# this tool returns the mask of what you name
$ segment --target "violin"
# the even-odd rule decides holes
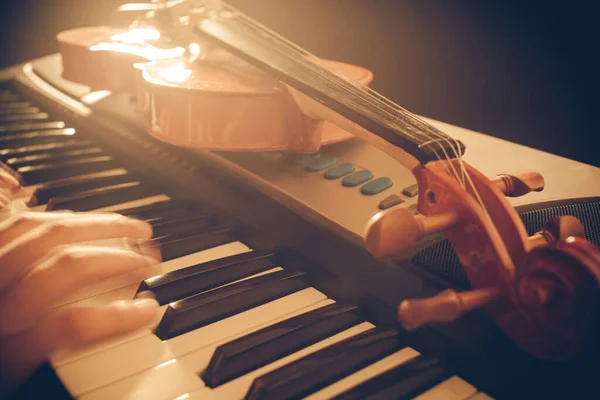
[[[185,45],[176,45],[171,36],[165,35],[152,26],[151,21],[128,28],[106,27],[87,27],[62,32],[57,35],[62,57],[64,78],[97,89],[135,93],[137,97],[137,110],[143,116],[148,132],[156,138],[177,146],[207,150],[224,151],[264,151],[289,150],[299,153],[316,153],[322,145],[338,142],[352,138],[351,134],[331,122],[309,119],[295,107],[290,107],[289,93],[280,82],[253,66],[204,43],[200,39],[188,37]],[[324,61],[322,65],[340,72],[367,86],[373,79],[372,72],[362,67],[333,61]],[[151,3],[147,9],[155,8],[157,3]]]
[[[536,235],[529,237],[517,213],[507,201],[506,196],[519,196],[544,189],[543,176],[534,172],[516,176],[504,175],[489,179],[463,160],[464,145],[351,77],[327,68],[321,60],[261,25],[234,8],[222,2],[218,6],[191,21],[195,34],[258,68],[283,83],[288,94],[283,109],[294,109],[315,121],[328,121],[361,138],[389,154],[414,174],[419,186],[418,215],[406,208],[396,208],[376,214],[365,228],[364,245],[373,255],[381,258],[399,256],[414,246],[417,240],[427,235],[444,233],[456,251],[473,289],[462,292],[447,290],[430,299],[406,299],[397,306],[398,319],[408,331],[428,323],[452,321],[475,309],[484,309],[503,332],[523,350],[540,359],[560,361],[579,357],[591,348],[598,346],[600,322],[600,251],[583,238],[583,228],[577,219],[565,216],[550,222]],[[174,28],[166,24],[159,28],[166,31]]]

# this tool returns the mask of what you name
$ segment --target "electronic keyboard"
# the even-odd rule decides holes
[[[22,210],[112,211],[150,222],[163,259],[159,275],[131,284],[110,280],[74,293],[56,308],[128,299],[150,292],[160,302],[161,312],[152,325],[121,337],[54,354],[44,370],[54,376],[52,396],[38,374],[22,389],[47,398],[58,395],[83,399],[346,399],[371,398],[466,399],[556,397],[586,393],[593,388],[593,355],[573,363],[550,363],[537,360],[519,350],[481,312],[474,312],[453,323],[429,325],[408,333],[395,322],[395,308],[403,299],[429,296],[448,288],[467,289],[468,283],[448,243],[441,237],[422,241],[407,258],[385,262],[373,259],[362,246],[362,233],[367,221],[378,211],[395,207],[416,208],[417,189],[412,175],[383,153],[358,139],[324,147],[318,154],[302,155],[280,152],[250,153],[220,153],[178,148],[155,140],[146,134],[130,94],[93,91],[62,79],[59,54],[0,71],[0,159],[2,167],[19,177],[24,186],[3,219]],[[512,200],[532,234],[556,214],[571,214],[583,221],[590,242],[600,244],[600,169],[432,120],[475,151],[467,160],[489,175],[537,170],[545,176],[546,190]],[[515,157],[510,170],[501,169],[503,153]]]

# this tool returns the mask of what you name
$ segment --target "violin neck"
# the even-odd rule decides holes
[[[292,93],[303,111],[309,116],[329,120],[376,145],[392,155],[409,168],[432,161],[456,158],[464,153],[464,145],[401,107],[365,86],[346,77],[321,66],[318,58],[276,34],[227,4],[221,3],[222,11],[198,22],[194,28],[195,32],[215,42],[232,53],[275,77],[300,93]]]

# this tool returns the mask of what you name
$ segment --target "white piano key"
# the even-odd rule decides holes
[[[228,382],[214,389],[206,388],[200,390],[184,392],[179,393],[180,396],[187,394],[189,399],[200,400],[243,399],[255,379],[265,374],[324,348],[368,330],[375,327],[371,323],[364,322],[312,345],[240,377],[234,380]],[[202,362],[202,360],[195,361],[193,358],[195,354],[193,353],[179,359],[182,364],[193,366],[194,364]]]
[[[143,399],[146,400],[161,400],[173,398],[184,391],[189,391],[190,389],[197,390],[203,387],[203,382],[198,376],[187,370],[176,359],[172,359],[163,364],[149,370],[142,374],[136,375],[80,396],[78,400],[104,400],[108,399],[135,400]]]
[[[159,194],[157,195],[151,196],[141,199],[131,201],[111,206],[100,208],[93,211],[96,212],[117,212],[117,211],[136,207],[140,207],[164,201],[167,201],[171,199],[170,197],[164,194]]]
[[[239,241],[226,244],[185,256],[165,262],[160,265],[160,274],[173,271],[193,265],[250,251],[248,247]],[[134,339],[148,334],[150,328],[144,328],[121,337],[108,339],[104,341],[88,346],[76,349],[67,349],[53,354],[51,358],[52,364],[56,367],[113,346],[128,340]],[[107,304],[114,301],[128,299],[132,299],[137,291],[139,284],[134,284],[76,302],[75,305],[98,305]],[[166,306],[158,314],[156,322],[153,326],[158,324]]]
[[[301,291],[195,330],[176,338],[165,341],[161,341],[156,335],[150,334],[121,344],[57,368],[56,372],[71,394],[76,396],[153,367],[176,357],[207,346],[220,340],[242,332],[302,309],[326,299],[325,295],[312,288]]]
[[[329,399],[334,397],[351,389],[360,384],[386,372],[394,368],[419,355],[419,352],[411,348],[407,347],[380,360],[322,389],[305,398],[305,400],[312,400]]]
[[[441,399],[448,400],[462,400],[467,399],[474,394],[477,393],[477,389],[472,385],[457,376],[454,376],[428,390],[415,398],[415,400],[437,400]]]
[[[44,186],[48,182],[40,184],[25,187],[21,187],[18,191],[12,193],[11,197],[14,202],[13,208],[14,212],[27,211],[44,211],[46,206],[45,204],[40,206],[32,207],[27,206],[27,204],[32,195],[38,187]],[[114,174],[128,172],[122,168],[117,168],[109,170],[80,176],[87,178],[95,178]],[[51,182],[57,182],[70,179],[71,178],[57,180]]]

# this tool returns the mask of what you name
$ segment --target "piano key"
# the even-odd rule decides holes
[[[104,155],[105,151],[103,149],[96,147],[88,147],[90,148],[71,150],[73,151],[62,152],[58,154],[54,153],[43,153],[21,157],[14,157],[6,160],[5,164],[11,168],[16,170],[20,167],[26,166],[30,166],[49,163],[50,162],[60,162],[72,159],[84,158],[92,156]]]
[[[160,244],[161,252],[163,260],[166,261],[189,254],[234,241],[233,229],[225,227],[209,231],[202,233],[195,234],[185,237],[169,240],[163,240]]]
[[[418,400],[435,400],[439,399],[450,400],[464,400],[477,393],[477,389],[467,382],[458,377],[454,376],[439,384],[413,399]]]
[[[118,166],[115,160],[109,156],[100,156],[85,159],[73,160],[64,162],[23,167],[19,168],[17,172],[21,177],[23,186],[25,186],[78,176],[95,172],[99,172],[117,168]]]
[[[0,161],[4,161],[11,158],[24,157],[44,153],[48,153],[61,154],[62,152],[66,152],[83,148],[91,147],[91,141],[72,138],[67,140],[59,142],[36,145],[28,145],[21,147],[0,150]]]
[[[303,397],[316,391],[346,376],[363,368],[376,361],[405,347],[396,330],[374,328],[368,331],[326,348],[255,379],[245,398],[249,400],[254,399],[289,399]]]
[[[0,93],[0,101],[1,103],[17,101],[21,99],[13,92],[9,90],[5,89],[3,89]]]
[[[419,352],[409,347],[406,347],[362,369],[357,372],[339,380],[336,382],[306,397],[305,400],[337,399],[339,395],[346,392],[350,389],[381,374],[418,356]]]
[[[282,271],[241,282],[208,292],[199,294],[170,304],[164,316],[156,330],[156,335],[164,340],[174,337],[243,311],[243,310],[263,304],[284,296],[307,288],[308,284],[300,279],[305,274],[301,272],[293,272]]]
[[[9,107],[5,108],[0,105],[0,116],[10,115],[27,114],[35,114],[41,111],[39,108],[28,105],[21,107]],[[15,104],[13,103],[8,103],[11,104]]]
[[[171,200],[170,197],[164,194],[158,194],[160,195],[151,196],[143,199],[135,200],[127,202],[112,206],[104,207],[94,211],[101,212],[120,212],[120,210],[150,205]]]
[[[64,141],[72,139],[76,131],[70,127],[65,129],[52,129],[18,133],[8,135],[0,136],[0,148],[11,148],[55,142]]]
[[[8,110],[24,108],[31,107],[31,103],[24,101],[11,101],[9,102],[0,102],[0,109],[3,110]]]
[[[291,317],[299,312],[305,312],[308,307],[315,306],[325,301],[326,296],[312,288],[304,290],[232,316],[168,341],[162,341],[152,334],[140,337],[59,367],[57,372],[72,395],[77,396],[119,380],[150,369],[159,364],[191,352],[205,351],[209,347],[214,351],[216,343],[241,334],[247,333],[274,321]],[[190,373],[196,370],[185,367]],[[122,354],[128,354],[127,358],[123,360]]]
[[[76,194],[51,198],[47,206],[46,210],[50,211],[55,210],[88,211],[146,197],[157,194],[158,190],[151,186],[143,185],[139,182],[128,182],[110,186],[86,190]]]
[[[174,398],[180,393],[182,388],[186,388],[186,390],[195,390],[203,387],[203,383],[199,377],[184,368],[178,360],[172,359],[147,371],[143,374],[139,374],[124,379],[94,391],[81,395],[78,399],[83,400],[99,400],[114,399],[131,400],[135,399],[154,400],[161,400]]]
[[[428,390],[434,386],[447,379],[450,375],[443,367],[438,359],[425,356],[418,356],[379,375],[364,381],[350,390],[336,397],[335,400],[366,399],[399,399],[412,398]]]
[[[7,124],[0,126],[0,134],[6,134],[22,132],[42,130],[62,129],[65,128],[65,123],[61,121],[54,121],[50,122],[43,122],[21,123],[15,123]]]
[[[223,245],[168,261],[161,264],[159,273],[163,274],[177,270],[189,266],[211,261],[217,259],[243,253],[251,250],[247,246],[240,242],[232,242]],[[99,294],[92,296],[94,297],[86,296],[83,301],[80,296],[70,299],[66,299],[57,306],[61,307],[79,300],[78,305],[96,305],[107,304],[114,301],[133,298],[139,285],[136,284]],[[119,338],[114,339],[110,339],[102,343],[80,349],[62,351],[52,355],[52,361],[54,366],[59,366],[110,347],[120,342]],[[142,329],[141,337],[149,333],[148,329]],[[160,321],[161,315],[156,324]],[[141,336],[139,332],[137,336]]]
[[[130,182],[135,182],[137,179],[131,174],[126,171],[122,170],[115,170],[111,173],[100,176],[91,177],[77,177],[66,180],[48,183],[36,188],[31,197],[28,204],[32,206],[47,204],[51,197],[67,196],[88,190]]]
[[[178,299],[182,299],[200,291],[219,286],[268,269],[274,268],[274,256],[271,252],[252,251],[242,254],[223,258],[205,263],[198,264],[147,279],[141,282],[138,293],[150,291],[161,305],[169,303]]]
[[[36,113],[23,113],[7,115],[0,115],[0,123],[4,124],[5,123],[19,122],[38,121],[46,120],[50,117],[47,113],[41,112]]]
[[[269,363],[358,324],[364,321],[356,312],[359,306],[343,304],[335,304],[282,322],[221,346],[215,352],[208,367],[201,377],[209,387],[215,387]]]
[[[198,213],[205,212],[204,207],[202,207],[197,204],[186,203],[178,201],[170,200],[147,205],[121,210],[118,212],[124,215],[135,218],[142,219],[148,221],[167,221],[175,219],[180,219],[190,215],[197,215]]]
[[[164,221],[165,220],[160,220],[152,222],[154,235],[155,238],[170,237],[168,238],[182,237],[180,236],[195,233],[202,233],[216,226],[216,222],[213,215],[207,214],[201,214],[193,216],[189,215],[185,218],[181,218],[177,219]]]
[[[283,367],[323,349],[327,348],[349,338],[375,328],[371,323],[364,322],[296,352],[292,354],[226,383],[214,389],[206,388],[201,390],[193,391],[183,391],[179,394],[193,400],[243,399],[252,384],[254,379],[279,368]],[[180,358],[181,362],[186,365],[193,365],[195,353]]]

